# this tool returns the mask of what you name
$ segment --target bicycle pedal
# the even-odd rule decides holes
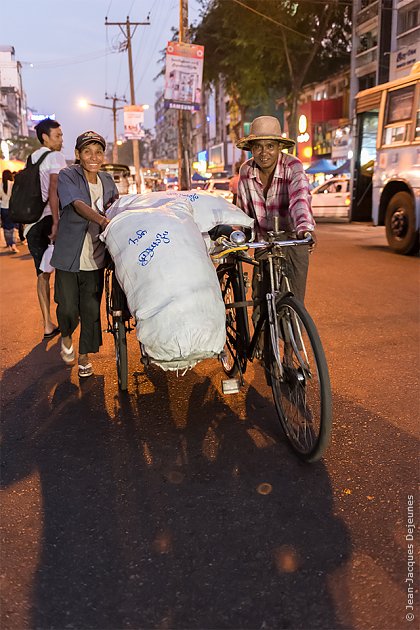
[[[241,388],[241,384],[240,379],[236,378],[230,378],[232,379],[228,379],[222,380],[222,391],[224,395],[239,393]]]

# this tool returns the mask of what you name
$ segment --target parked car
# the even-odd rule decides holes
[[[192,181],[190,187],[191,190],[204,190],[205,187],[207,182],[203,181],[200,182]]]
[[[129,167],[127,165],[106,163],[101,166],[101,170],[105,171],[111,174],[113,178],[120,195],[128,194],[130,192],[129,188],[133,178],[131,175]]]
[[[232,202],[233,198],[233,194],[229,189],[229,178],[220,178],[216,179],[211,179],[206,183],[204,185],[204,190],[210,193],[218,195],[224,197],[227,201]]]
[[[350,181],[348,177],[334,177],[323,184],[315,188],[311,191],[312,201],[312,210],[315,218],[332,218],[349,219],[350,195]]]

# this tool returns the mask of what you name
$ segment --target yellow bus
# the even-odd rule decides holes
[[[405,77],[359,92],[356,96],[356,123],[351,219],[356,220],[372,219],[374,224],[385,226],[388,243],[392,250],[400,254],[412,254],[419,251],[420,203],[420,63],[415,63],[411,73]]]

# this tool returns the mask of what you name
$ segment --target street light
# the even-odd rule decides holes
[[[105,99],[113,100],[111,101],[113,102],[112,106],[108,106],[100,105],[89,102],[85,99],[79,99],[79,106],[84,109],[88,107],[88,106],[111,110],[113,114],[113,124],[114,138],[112,155],[112,159],[113,163],[118,163],[118,149],[117,126],[117,111],[123,109],[123,106],[117,107],[116,104],[119,101],[123,102],[127,102],[125,97],[121,98],[117,98],[115,95],[111,97],[105,94]]]

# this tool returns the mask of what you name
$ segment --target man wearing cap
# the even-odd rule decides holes
[[[255,225],[258,236],[264,238],[267,232],[274,229],[274,217],[279,216],[280,228],[289,237],[304,238],[306,233],[310,232],[315,242],[315,223],[312,213],[309,183],[300,160],[292,155],[282,152],[282,149],[293,147],[294,141],[282,136],[279,121],[273,116],[262,116],[252,120],[250,134],[239,141],[237,147],[251,152],[253,156],[241,166],[238,190],[237,205],[246,213],[255,219]],[[313,247],[302,246],[297,248],[287,248],[292,289],[297,298],[304,300],[308,267],[308,253]],[[260,294],[262,287],[258,285],[258,279],[254,276],[253,283],[254,294]]]
[[[98,236],[108,223],[103,211],[118,197],[118,191],[111,175],[100,170],[105,158],[104,154],[106,146],[104,138],[94,131],[88,131],[78,136],[75,148],[76,163],[60,172],[58,180],[58,194],[60,202],[60,220],[51,264],[56,268],[55,283],[55,300],[57,304],[57,317],[62,337],[61,346],[61,357],[66,364],[72,364],[75,358],[72,335],[80,320],[80,328],[78,370],[80,378],[93,375],[93,369],[88,356],[90,352],[98,352],[102,339],[100,316],[100,306],[103,288],[105,261],[105,248]]]

